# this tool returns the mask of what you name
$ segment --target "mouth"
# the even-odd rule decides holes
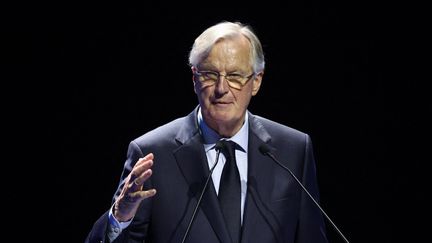
[[[225,108],[232,104],[232,102],[222,101],[213,101],[212,104],[217,107]]]
[[[212,103],[216,105],[225,105],[230,104],[233,102],[225,101],[213,101]]]

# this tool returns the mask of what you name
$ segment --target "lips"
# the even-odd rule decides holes
[[[212,105],[219,106],[226,106],[232,104],[232,102],[220,101],[216,101],[212,102],[214,104]]]
[[[213,100],[212,103],[215,104],[228,104],[232,103],[232,101],[220,100]]]
[[[225,110],[230,108],[232,104],[232,102],[224,101],[213,101],[212,104],[214,107],[214,108],[218,109]]]

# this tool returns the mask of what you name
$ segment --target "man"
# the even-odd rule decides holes
[[[317,200],[318,192],[312,146],[309,135],[253,114],[247,110],[251,97],[258,93],[264,73],[264,57],[261,43],[250,28],[239,23],[222,22],[205,30],[195,41],[189,57],[193,78],[194,89],[200,105],[187,116],[173,121],[143,135],[130,143],[120,185],[115,195],[113,207],[97,221],[87,238],[87,242],[189,242],[211,243],[222,242],[266,243],[275,242],[317,243],[326,242],[325,227],[321,213],[291,176],[262,151],[263,146],[281,160],[299,179]],[[227,173],[224,168],[234,164],[234,182],[225,183]],[[229,146],[220,140],[234,141],[231,155],[226,152]],[[226,199],[228,191],[235,192]]]

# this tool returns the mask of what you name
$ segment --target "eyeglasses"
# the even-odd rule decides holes
[[[199,71],[197,70],[193,73],[198,76],[198,80],[203,86],[204,87],[215,85],[216,83],[220,78],[222,76],[224,77],[230,87],[235,88],[233,89],[241,90],[246,84],[248,82],[255,76],[255,73],[250,74],[252,75],[247,76],[243,76],[239,74],[234,73],[226,74],[224,75],[217,72],[211,71]]]

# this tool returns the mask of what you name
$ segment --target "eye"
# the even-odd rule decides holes
[[[212,79],[217,80],[219,76],[218,73],[210,71],[206,71],[202,73],[204,74],[203,75],[207,77],[208,78]]]
[[[242,75],[238,74],[230,74],[225,77],[228,79],[234,81],[241,81],[244,77]]]

